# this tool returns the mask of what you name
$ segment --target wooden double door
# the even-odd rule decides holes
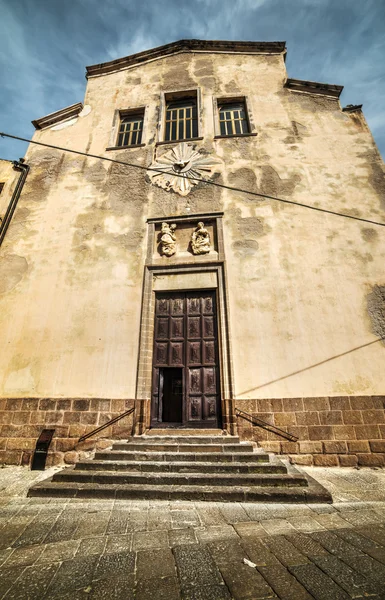
[[[215,291],[203,291],[156,293],[156,300],[153,358],[153,375],[151,423],[153,427],[202,427],[207,428],[220,426],[220,404],[216,299]]]

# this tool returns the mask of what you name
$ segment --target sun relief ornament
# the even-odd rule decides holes
[[[172,190],[182,196],[188,195],[193,187],[199,183],[196,179],[207,179],[212,173],[216,165],[222,162],[218,159],[205,155],[198,151],[194,150],[192,146],[184,142],[182,142],[168,151],[150,165],[150,169],[157,169],[157,171],[148,170],[147,173],[153,184],[157,185],[167,190]]]

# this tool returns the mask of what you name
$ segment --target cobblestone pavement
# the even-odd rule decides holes
[[[55,468],[40,474],[21,467],[8,467],[0,470],[0,597],[9,600],[45,599],[76,600],[116,599],[155,600],[252,600],[274,598],[284,600],[342,600],[352,598],[385,599],[385,471],[368,469],[305,468],[309,473],[333,493],[334,505],[303,505],[145,501],[122,501],[26,498],[27,489],[33,483],[52,474]]]

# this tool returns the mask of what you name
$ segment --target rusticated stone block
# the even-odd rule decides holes
[[[33,450],[35,447],[36,443],[36,439],[22,438],[11,438],[7,440],[7,450],[11,451],[14,450]]]
[[[112,446],[113,442],[112,440],[106,439],[98,439],[96,442],[96,448],[100,450],[106,449]]]
[[[358,459],[358,464],[362,466],[368,466],[372,467],[376,466],[379,467],[383,467],[385,464],[385,454],[371,453],[369,454],[359,454],[357,455]]]
[[[303,398],[284,398],[282,399],[283,407],[283,411],[286,412],[300,412],[304,410]]]
[[[379,425],[379,429],[381,438],[385,439],[385,425]]]
[[[284,454],[294,454],[299,453],[299,443],[295,442],[286,441],[282,441],[281,444],[281,452]]]
[[[369,410],[375,407],[371,396],[350,396],[350,401],[352,410]]]
[[[321,411],[320,413],[319,411],[319,416],[320,424],[323,425],[337,425],[342,424],[342,415],[341,411]]]
[[[278,427],[283,426],[295,425],[296,423],[295,413],[291,412],[284,412],[280,413],[275,413],[274,417],[275,423]]]
[[[280,454],[281,450],[281,443],[278,441],[263,441],[261,445],[264,450],[268,452],[273,452],[279,454]]]
[[[98,413],[96,412],[86,412],[81,414],[80,422],[83,424],[94,425],[96,425],[98,420]]]
[[[14,437],[20,437],[20,435],[18,435],[20,431],[21,427],[16,425],[7,424],[1,426],[0,436],[3,438]]]
[[[322,454],[317,454],[313,456],[314,466],[320,466],[325,467],[338,466],[338,456],[335,454],[330,454],[326,455]]]
[[[1,399],[0,400],[0,411],[5,411],[6,409],[7,399],[3,398]]]
[[[46,412],[38,410],[30,413],[30,424],[33,425],[37,424],[44,425],[46,421],[45,422],[46,416]]]
[[[381,438],[379,428],[377,425],[357,425],[356,424],[355,429],[357,439],[362,439],[366,440],[373,439],[377,439]]]
[[[330,405],[328,397],[314,397],[312,398],[304,398],[303,403],[304,401],[304,411],[325,411],[330,410]]]
[[[80,418],[83,413],[75,412],[64,412],[63,420],[63,424],[71,424],[78,423],[80,422]]]
[[[333,440],[334,441],[327,441],[323,442],[323,446],[325,454],[345,454],[347,451],[347,446],[346,442]]]
[[[337,440],[352,440],[356,439],[356,435],[355,428],[353,425],[335,425],[333,426],[334,438]]]
[[[26,411],[17,411],[13,413],[13,418],[12,420],[13,424],[24,425],[29,423],[30,413]]]
[[[39,406],[39,399],[37,398],[27,398],[22,400],[22,406],[21,410],[26,411],[37,411]]]
[[[266,441],[268,438],[268,433],[267,431],[263,429],[258,427],[255,427],[249,430],[243,430],[242,440],[243,439],[253,439],[256,441]],[[248,438],[244,436],[246,436],[248,431],[251,431],[252,438]]]
[[[63,413],[58,411],[48,411],[46,414],[46,422],[45,420],[46,425],[61,425],[63,422]]]
[[[385,440],[373,440],[369,441],[369,447],[370,445],[371,452],[378,453],[385,453]]]
[[[0,438],[0,450],[4,450],[6,449],[6,445],[8,440],[5,438]]]
[[[358,463],[358,459],[357,455],[339,455],[338,457],[340,466],[343,467],[353,467],[357,465]]]
[[[73,439],[67,438],[60,438],[56,439],[56,450],[58,451],[65,452],[70,451],[74,449],[75,442]]]
[[[329,397],[329,402],[331,411],[332,410],[339,410],[343,411],[350,410],[351,408],[350,400],[349,396],[337,396],[335,397]]]
[[[360,440],[356,440],[352,441],[347,441],[348,452],[353,453],[369,453],[370,451],[369,443],[368,441]]]
[[[72,437],[78,438],[85,434],[86,432],[86,425],[74,424],[69,426],[69,437],[74,438]]]
[[[26,466],[30,465],[32,458],[32,452],[27,451],[23,451],[22,453],[21,460],[21,465]]]
[[[77,399],[72,401],[72,409],[75,411],[89,411],[90,401],[89,399]]]
[[[307,454],[311,454],[322,453],[323,451],[322,441],[300,441],[299,444],[300,453]]]
[[[309,454],[298,454],[294,455],[289,455],[289,457],[290,463],[295,464],[307,466],[312,466],[313,464],[313,456]]]
[[[39,410],[48,411],[55,411],[56,409],[56,400],[52,399],[44,399],[44,398],[39,400]]]
[[[363,410],[362,413],[363,420],[364,424],[381,424],[385,423],[385,412],[382,410],[378,410],[372,409],[374,410]]]
[[[129,407],[126,408],[126,405],[125,400],[119,399],[115,399],[111,400],[111,410],[120,414],[126,411]]]
[[[372,396],[373,408],[377,409],[381,409],[385,410],[385,395],[383,396]]]
[[[11,451],[7,450],[5,451],[0,451],[0,464],[9,465],[19,465],[21,464],[22,452],[20,451]]]
[[[107,399],[91,399],[90,405],[90,409],[91,411],[100,412],[109,412],[111,409],[111,400]]]
[[[349,424],[353,425],[358,424],[363,424],[362,414],[361,411],[355,410],[351,410],[347,411],[343,411],[342,416],[344,424]]]
[[[21,410],[22,406],[22,399],[10,398],[11,399],[7,399],[6,404],[5,410],[10,411],[17,411]]]
[[[308,429],[309,428],[305,426],[301,426],[293,425],[295,426],[290,426],[286,428],[289,433],[295,436],[300,440],[308,440],[309,436]]]
[[[272,401],[269,399],[257,399],[257,404],[256,409],[258,412],[265,413],[270,413],[273,411],[272,406]],[[254,412],[255,408],[253,407],[252,411]]]
[[[283,412],[283,404],[282,399],[278,398],[274,399],[272,399],[270,400],[271,404],[271,408],[272,412]]]
[[[64,458],[64,454],[61,452],[48,452],[46,463],[46,467],[57,466],[63,464]]]
[[[260,419],[265,422],[270,424],[274,424],[274,417],[273,413],[259,413],[255,414],[255,413],[252,415]]]
[[[0,424],[3,425],[7,425],[11,423],[13,418],[13,415],[14,413],[10,411],[1,411],[0,414]]]
[[[56,410],[70,410],[71,408],[71,400],[69,399],[58,399],[57,402]]]
[[[308,426],[309,425],[320,425],[319,414],[317,411],[310,411],[308,412],[299,412],[295,413],[297,425],[304,426],[304,425]]]
[[[334,435],[332,426],[329,426],[323,425],[321,426],[309,426],[309,439],[312,440],[325,440],[334,439]]]
[[[102,425],[106,423],[112,419],[113,418],[111,413],[99,413],[98,420],[98,425]]]

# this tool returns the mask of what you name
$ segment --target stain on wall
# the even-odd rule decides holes
[[[383,343],[385,344],[385,285],[376,285],[367,297],[367,308],[370,318],[373,333],[383,339]]]
[[[4,294],[13,290],[22,279],[28,269],[28,265],[27,261],[24,257],[13,254],[5,254],[0,260],[0,294]]]

